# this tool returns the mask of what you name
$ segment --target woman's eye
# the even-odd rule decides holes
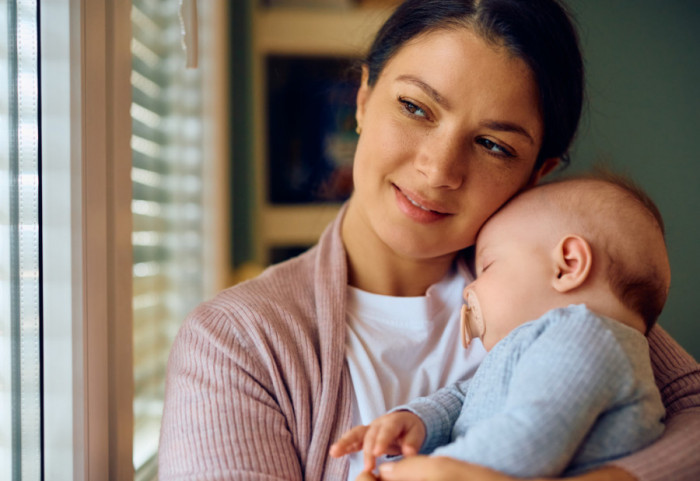
[[[415,116],[424,117],[428,117],[425,111],[410,101],[400,98],[399,100],[403,105],[404,110],[410,114]]]
[[[510,157],[514,157],[514,155],[511,151],[500,145],[488,139],[484,138],[477,139],[477,143],[481,145],[490,153],[501,156]]]

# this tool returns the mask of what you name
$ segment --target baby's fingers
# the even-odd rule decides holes
[[[364,436],[364,440],[362,448],[364,460],[364,470],[368,472],[372,471],[375,467],[376,457],[374,453],[375,449],[376,436],[379,429],[377,425],[376,419],[368,428]]]
[[[419,417],[409,412],[398,411],[387,414],[373,421],[365,433],[363,448],[365,470],[369,471],[374,468],[376,457],[384,454],[393,455],[403,454],[408,455],[416,454],[422,443],[424,436],[424,426]],[[417,428],[418,432],[414,433],[407,441],[407,435]]]
[[[412,456],[418,454],[425,438],[425,429],[422,423],[419,425],[415,425],[407,431],[401,443],[401,453],[405,456]]]
[[[404,426],[399,424],[386,423],[378,427],[374,439],[372,450],[372,454],[376,456],[384,454],[395,455],[400,454],[399,446],[402,444],[401,441],[404,435]]]
[[[363,441],[368,428],[368,426],[361,425],[355,427],[348,431],[337,441],[330,447],[329,454],[333,457],[340,457],[347,454],[361,450],[363,445]]]
[[[374,437],[373,452],[375,456],[382,454],[411,456],[418,453],[423,443],[425,436],[425,426],[418,416],[410,412],[402,411],[398,411],[385,416],[382,424],[378,425],[376,433]],[[366,441],[365,439],[365,451],[367,450]]]

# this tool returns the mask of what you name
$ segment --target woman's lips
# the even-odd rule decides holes
[[[404,191],[397,186],[393,184],[399,210],[412,220],[422,223],[429,223],[441,220],[451,215],[451,214],[441,211],[441,208],[431,203],[408,191]]]

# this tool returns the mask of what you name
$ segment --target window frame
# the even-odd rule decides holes
[[[43,3],[40,11],[42,125],[43,217],[52,220],[63,235],[49,229],[44,232],[44,325],[52,329],[45,334],[44,371],[46,380],[60,379],[71,381],[62,387],[46,385],[44,399],[45,473],[67,479],[133,479],[131,452],[132,413],[131,310],[131,258],[130,163],[122,160],[130,158],[130,115],[123,102],[130,97],[130,3],[116,1],[72,0],[67,4],[52,0]],[[53,128],[65,131],[68,125],[69,144],[59,136],[47,135]],[[56,295],[60,285],[70,286],[68,296]],[[73,441],[59,451],[57,439]],[[72,419],[66,423],[66,408],[70,411]],[[66,343],[71,356],[64,356]],[[69,180],[70,191],[62,181]]]
[[[41,95],[42,207],[46,227],[43,231],[44,319],[44,472],[55,480],[79,480],[98,479],[133,480],[133,421],[131,184],[131,129],[131,16],[131,2],[116,0],[42,0],[40,11]],[[207,169],[204,180],[210,187],[205,202],[207,213],[204,223],[208,246],[205,266],[211,274],[204,291],[209,295],[223,287],[229,278],[228,150],[226,33],[227,2],[204,2],[213,31],[199,48],[211,48],[214,61],[205,79],[206,158],[220,159]]]

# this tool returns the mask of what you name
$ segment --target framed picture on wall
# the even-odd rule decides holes
[[[269,56],[267,60],[268,178],[268,201],[272,204],[290,204],[324,202],[339,202],[348,198],[352,191],[352,163],[358,137],[355,131],[355,98],[358,84],[354,76],[353,59],[337,58],[289,56]]]

